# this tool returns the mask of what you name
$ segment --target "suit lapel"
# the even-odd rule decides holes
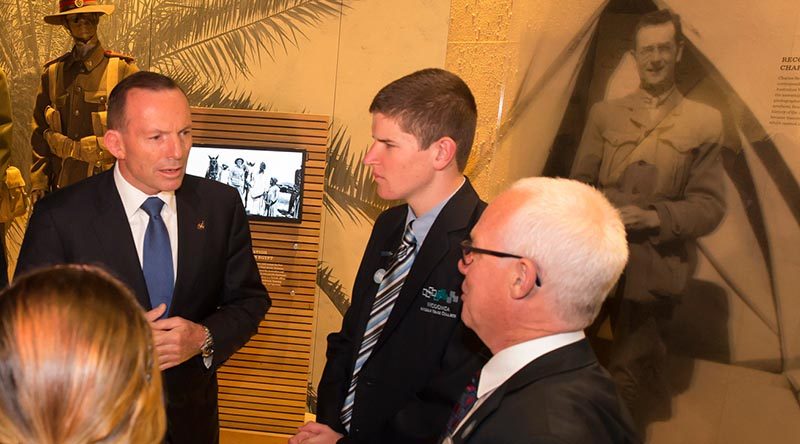
[[[452,243],[461,241],[451,239],[450,233],[454,231],[465,230],[468,225],[469,219],[479,199],[468,180],[450,200],[442,210],[431,228],[420,250],[404,283],[399,296],[376,345],[376,350],[384,343],[392,332],[402,320],[408,310],[420,294],[423,286],[428,281],[430,276],[451,249],[459,246]]]
[[[572,371],[596,363],[596,358],[586,338],[576,342],[554,350],[534,360],[513,375],[496,389],[478,408],[456,432],[454,443],[461,443],[471,434],[480,427],[481,423],[489,417],[500,405],[506,394],[510,394],[551,375]]]
[[[178,232],[178,254],[176,280],[172,302],[170,306],[170,316],[176,306],[181,307],[185,303],[184,298],[191,294],[191,286],[200,272],[200,265],[203,261],[196,260],[203,253],[206,236],[206,221],[198,206],[200,198],[196,191],[195,182],[187,176],[184,180],[183,185],[176,192]]]
[[[113,178],[113,170],[106,172],[96,188],[96,215],[93,219],[93,230],[99,242],[98,249],[105,252],[105,263],[108,269],[125,283],[130,286],[140,304],[147,310],[151,308],[147,289],[130,227],[120,196]]]
[[[455,443],[459,443],[463,442],[476,430],[478,426],[498,408],[505,394],[506,389],[505,385],[501,385],[484,401],[472,415],[467,418],[460,428],[456,430],[453,441]]]

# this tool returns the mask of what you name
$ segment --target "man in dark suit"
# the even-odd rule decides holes
[[[327,362],[318,389],[318,422],[303,425],[289,443],[418,443],[435,441],[462,389],[482,363],[482,344],[461,322],[460,288],[463,277],[458,273],[459,243],[465,238],[485,206],[462,173],[469,155],[476,125],[476,106],[470,90],[460,78],[442,69],[425,69],[390,83],[379,92],[371,104],[373,142],[363,162],[371,168],[379,196],[388,200],[402,200],[406,203],[383,212],[376,221],[354,284],[351,307],[345,315],[341,331],[328,336]]]
[[[271,302],[260,279],[251,249],[251,239],[245,213],[236,190],[210,180],[184,175],[191,142],[191,115],[186,96],[171,79],[156,73],[139,72],[121,81],[109,97],[106,145],[118,161],[113,169],[47,196],[36,204],[21,249],[16,274],[51,264],[82,263],[101,265],[132,288],[151,323],[160,367],[163,371],[168,422],[167,441],[176,444],[215,443],[219,440],[216,369],[255,333]]]
[[[463,322],[477,333],[494,355],[481,370],[477,384],[465,392],[451,419],[452,428],[445,435],[444,443],[600,443],[617,444],[639,442],[628,414],[609,375],[598,363],[582,330],[593,322],[604,300],[624,268],[628,254],[624,226],[617,212],[599,191],[577,181],[541,177],[521,180],[491,203],[471,233],[471,240],[464,242],[459,268],[465,275],[463,286]]]

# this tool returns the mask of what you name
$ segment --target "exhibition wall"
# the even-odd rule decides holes
[[[723,118],[724,217],[712,232],[691,241],[692,277],[671,320],[666,325],[670,375],[666,406],[654,414],[648,428],[648,442],[790,442],[800,434],[800,297],[800,186],[800,5],[794,0],[771,0],[766,2],[661,0],[401,0],[259,0],[237,2],[144,0],[119,2],[115,14],[100,21],[101,42],[109,49],[135,56],[138,67],[172,75],[187,89],[192,106],[249,109],[331,116],[331,125],[324,193],[312,360],[308,391],[308,409],[314,413],[315,388],[325,361],[326,334],[338,330],[374,217],[391,204],[378,198],[361,160],[371,142],[369,103],[381,85],[423,67],[445,67],[465,78],[478,102],[479,119],[475,145],[465,172],[486,201],[518,178],[536,175],[569,176],[591,106],[604,100],[621,97],[637,88],[636,70],[630,55],[634,22],[640,14],[658,8],[670,8],[682,16],[686,43],[684,57],[678,68],[678,89],[688,98],[718,110]],[[44,24],[41,17],[54,11],[54,2],[38,0],[11,4],[1,10],[0,65],[9,75],[14,109],[15,143],[11,162],[25,172],[30,164],[29,123],[42,65],[70,48],[65,30]],[[10,227],[9,254],[13,257],[23,226]]]

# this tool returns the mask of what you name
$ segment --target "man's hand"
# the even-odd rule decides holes
[[[166,309],[166,304],[161,304],[146,313],[146,317],[150,324],[154,339],[154,343],[160,370],[164,370],[178,365],[200,353],[200,348],[205,340],[205,331],[202,326],[180,317],[172,317],[164,319],[159,319],[164,313]]]
[[[626,228],[636,230],[656,228],[660,227],[660,219],[657,212],[654,210],[646,210],[634,205],[628,205],[618,208],[623,222]]]
[[[336,432],[326,425],[315,422],[309,422],[298,428],[298,433],[289,439],[288,444],[334,444],[344,436]]]

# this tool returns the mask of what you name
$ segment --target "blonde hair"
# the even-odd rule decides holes
[[[154,356],[151,330],[142,310],[130,291],[110,275],[95,267],[71,265],[55,267],[38,271],[18,279],[0,294],[0,433],[0,443],[70,444],[87,443],[160,443],[166,426],[162,397],[161,376]]]

